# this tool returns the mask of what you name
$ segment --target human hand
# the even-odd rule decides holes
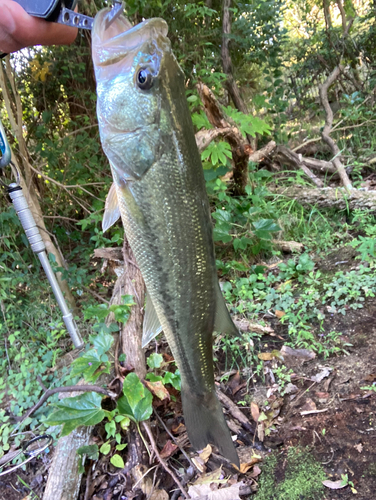
[[[0,52],[10,53],[25,47],[39,44],[44,45],[60,45],[72,43],[76,37],[78,29],[46,21],[39,18],[30,16],[19,4],[11,0],[0,0]]]

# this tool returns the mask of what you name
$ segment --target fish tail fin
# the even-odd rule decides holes
[[[188,435],[193,448],[200,450],[206,447],[209,443],[215,445],[223,456],[239,467],[239,459],[228,427],[225,420],[222,408],[216,396],[214,391],[213,391],[202,396],[198,396],[188,389],[186,391],[184,387],[182,389],[182,398],[184,417]]]

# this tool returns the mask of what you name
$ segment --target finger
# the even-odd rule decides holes
[[[25,47],[38,44],[45,45],[54,45],[69,44],[73,42],[77,35],[77,28],[73,28],[55,23],[48,22],[42,19],[30,16],[20,5],[15,2],[8,0],[0,0],[0,10],[1,14],[0,25],[0,48],[5,52],[10,52]]]

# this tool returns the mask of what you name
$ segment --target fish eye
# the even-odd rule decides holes
[[[153,85],[153,77],[149,69],[147,68],[140,68],[138,72],[136,78],[136,82],[139,88],[143,90],[149,90]]]

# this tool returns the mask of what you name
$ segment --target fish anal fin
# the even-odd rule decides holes
[[[239,331],[233,322],[229,312],[226,305],[222,292],[218,283],[216,295],[216,305],[214,323],[214,331],[222,333],[226,333],[231,334],[238,335]]]
[[[116,186],[113,182],[106,198],[104,215],[102,221],[102,231],[104,232],[108,229],[114,224],[115,224],[120,217],[120,212],[116,190]]]
[[[150,296],[149,296],[147,292],[146,296],[146,300],[145,313],[143,324],[142,345],[143,348],[147,346],[151,340],[153,340],[158,334],[162,332],[162,327],[159,320]]]
[[[184,419],[189,439],[193,447],[197,450],[201,450],[209,444],[215,445],[223,456],[239,467],[240,463],[230,432],[225,420],[222,408],[218,400],[214,391],[198,396],[189,389],[183,385],[181,394],[182,398]]]

